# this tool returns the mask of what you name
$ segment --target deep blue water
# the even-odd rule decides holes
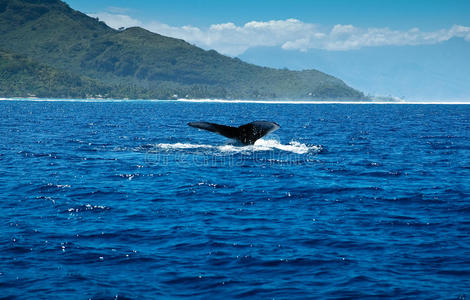
[[[0,101],[0,296],[10,298],[142,299],[191,297],[203,299],[245,298],[372,298],[465,299],[470,297],[470,105],[355,105],[325,104],[317,105],[150,102],[117,102],[109,103]],[[270,120],[280,124],[281,128],[254,146],[241,147],[227,144],[225,138],[186,126],[187,122],[200,120],[239,125],[255,120]]]

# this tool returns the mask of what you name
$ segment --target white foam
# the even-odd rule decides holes
[[[214,147],[215,146],[209,145],[199,144],[181,143],[169,144],[165,143],[161,143],[156,145],[157,148],[172,150],[185,149],[209,149]]]
[[[247,103],[270,104],[398,104],[403,102],[396,102],[392,101],[388,102],[382,101],[365,101],[343,100],[283,100],[238,100],[216,99],[179,99],[173,100],[178,102],[207,103]]]
[[[294,141],[292,141],[288,144],[286,145],[282,144],[278,141],[274,140],[266,140],[260,139],[255,143],[254,148],[258,147],[265,148],[268,150],[276,149],[284,151],[291,152],[298,154],[303,154],[307,153],[311,151],[317,152],[321,150],[321,146],[310,146],[310,147],[305,144]]]
[[[388,104],[395,105],[399,104],[403,105],[412,104],[450,105],[455,104],[461,105],[464,104],[470,105],[470,99],[466,100],[451,99],[442,101],[365,101],[343,100],[237,100],[215,99],[168,99],[121,99],[99,98],[77,99],[63,98],[7,98],[1,97],[0,101],[19,101],[42,102],[161,102],[165,103],[172,102],[182,102],[205,103],[251,103],[274,104],[351,104]]]
[[[470,105],[470,100],[458,100],[436,101],[403,101],[405,100],[397,101],[366,101],[344,100],[237,100],[215,99],[179,99],[173,101],[181,102],[204,103],[248,103],[271,104],[316,104],[320,105],[325,104],[354,104],[369,105],[373,104],[392,105],[426,104],[439,105],[461,105],[463,104]]]
[[[317,152],[321,151],[322,147],[317,145],[308,146],[308,145],[294,141],[292,141],[288,144],[282,144],[276,140],[269,140],[259,139],[254,145],[240,146],[229,144],[218,146],[203,144],[179,143],[170,144],[166,143],[162,143],[155,145],[157,149],[170,150],[185,150],[189,149],[212,150],[216,150],[223,153],[243,153],[263,151],[272,151],[276,149],[278,150],[295,153],[296,154],[305,154],[309,152]]]

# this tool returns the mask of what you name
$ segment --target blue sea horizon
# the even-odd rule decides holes
[[[17,100],[0,101],[1,238],[0,283],[3,298],[149,299],[160,298],[317,298],[466,299],[470,293],[470,221],[470,105],[412,104],[367,105],[324,103],[320,105],[276,103],[232,103],[168,101],[31,101]],[[189,121],[206,121],[236,126],[256,120],[279,122],[281,129],[250,146],[238,146],[215,134],[187,127]]]

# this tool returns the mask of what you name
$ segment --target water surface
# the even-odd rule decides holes
[[[465,299],[470,292],[470,105],[381,105],[305,104],[138,102],[48,102],[2,101],[0,105],[0,225],[0,287],[4,298],[132,298],[137,299],[193,297],[198,298],[364,298],[368,297]],[[251,146],[241,147],[230,144],[225,138],[186,126],[189,121],[208,121],[231,125],[240,125],[255,120],[266,120],[278,122],[282,128]]]

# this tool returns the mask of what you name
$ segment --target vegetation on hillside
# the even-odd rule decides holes
[[[98,20],[71,9],[64,3],[58,0],[0,0],[0,59],[0,72],[1,76],[0,96],[26,96],[30,94],[52,97],[71,97],[98,96],[118,98],[152,98],[169,99],[177,97],[197,98],[254,99],[365,99],[364,95],[348,86],[341,80],[315,70],[297,71],[281,70],[256,66],[220,54],[212,50],[206,51],[181,40],[167,37],[135,27],[122,30],[114,30]]]
[[[43,65],[36,63],[25,57],[18,55],[0,51],[0,94],[4,97],[26,96],[37,97],[48,97],[52,95],[56,97],[75,98],[82,98],[89,97],[103,93],[109,93],[109,88],[96,82],[91,79],[78,76]]]

